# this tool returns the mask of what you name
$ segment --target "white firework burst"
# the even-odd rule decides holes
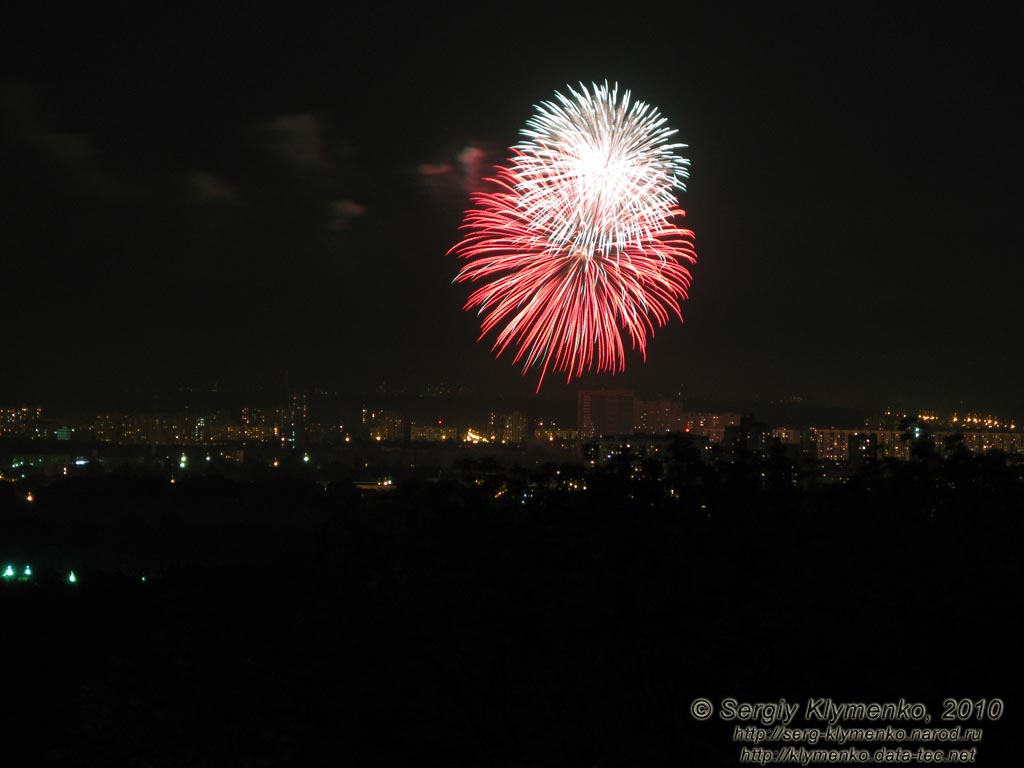
[[[524,139],[514,147],[511,171],[517,179],[518,208],[543,240],[578,257],[617,257],[631,246],[650,241],[653,232],[660,231],[677,208],[676,190],[684,191],[690,161],[677,153],[688,145],[670,141],[676,131],[666,126],[666,120],[656,109],[641,101],[631,101],[630,91],[624,91],[620,100],[617,86],[606,83],[587,89],[581,82],[579,90],[567,86],[568,96],[556,91],[555,100],[541,102],[521,133]]]

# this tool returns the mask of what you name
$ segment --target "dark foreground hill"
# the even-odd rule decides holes
[[[346,486],[323,487],[300,478],[245,483],[212,478],[170,485],[165,480],[109,477],[53,485],[31,509],[8,495],[1,502],[4,555],[18,568],[32,561],[32,578],[2,584],[2,713],[6,747],[14,764],[66,766],[733,766],[740,763],[733,722],[695,720],[691,701],[804,702],[814,696],[840,702],[921,701],[938,726],[944,698],[1003,699],[1003,718],[984,722],[977,763],[1010,766],[1020,709],[1021,485],[1009,472],[919,468],[905,471],[802,492],[705,477],[696,490],[668,497],[657,487],[610,473],[592,475],[587,493],[518,489],[499,480],[411,482],[392,492],[361,497]]]

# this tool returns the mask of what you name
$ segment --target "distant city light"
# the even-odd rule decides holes
[[[73,570],[69,572],[68,578],[68,582],[73,584],[77,582],[77,578]]]
[[[5,569],[3,573],[3,578],[13,578],[15,574],[12,564],[7,564]]]
[[[489,442],[487,438],[483,435],[477,432],[472,429],[468,429],[466,435],[465,440],[468,442],[477,443],[481,442],[485,443]]]

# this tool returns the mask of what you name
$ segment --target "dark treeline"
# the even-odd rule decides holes
[[[681,442],[668,462],[656,465],[623,458],[593,471],[574,466],[527,469],[469,461],[448,471],[409,474],[391,491],[359,493],[341,467],[332,483],[318,483],[298,470],[249,481],[212,476],[177,479],[112,475],[54,481],[29,505],[0,483],[1,555],[17,565],[32,561],[33,580],[3,584],[3,712],[10,750],[34,765],[75,766],[663,766],[740,764],[730,722],[695,722],[688,709],[693,698],[802,702],[813,696],[845,701],[921,701],[937,724],[945,697],[1003,698],[1008,711],[1000,722],[987,723],[978,751],[980,765],[1010,766],[1020,690],[1021,524],[1024,483],[1000,455],[916,455],[912,461],[867,464],[842,483],[804,483],[782,460],[741,455],[718,465],[703,463]]]

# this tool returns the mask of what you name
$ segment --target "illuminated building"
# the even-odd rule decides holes
[[[878,456],[878,441],[877,434],[872,432],[855,432],[848,437],[847,461],[855,467],[874,462]]]
[[[510,413],[490,413],[488,419],[487,437],[489,442],[508,444],[521,444],[525,442],[528,434],[528,421],[525,415],[517,411]]]
[[[721,443],[731,451],[744,451],[764,456],[768,453],[772,439],[772,431],[768,425],[748,416],[742,416],[737,424],[725,426]]]
[[[442,442],[458,440],[458,428],[454,426],[444,424],[442,419],[438,419],[436,423],[420,424],[410,423],[410,440],[417,442]]]
[[[731,412],[685,412],[682,417],[683,423],[683,431],[690,434],[707,437],[709,444],[719,444],[723,442],[726,428],[739,425],[741,418],[740,414]]]
[[[134,442],[141,436],[141,429],[131,423],[131,418],[125,414],[113,413],[101,413],[96,415],[92,428],[93,438],[99,442],[121,443]]]
[[[76,428],[69,426],[63,425],[53,430],[53,435],[56,440],[64,442],[70,441],[75,438]]]
[[[38,425],[42,418],[43,408],[33,406],[19,406],[0,409],[0,436],[9,435],[32,435],[38,432]]]
[[[636,420],[636,399],[632,391],[622,390],[580,390],[577,395],[577,423],[580,440],[587,440],[597,437],[633,434]]]
[[[659,399],[657,400],[637,400],[635,431],[646,434],[663,434],[675,432],[681,432],[685,430],[685,415],[681,401]]]
[[[829,461],[846,461],[849,454],[850,437],[860,434],[866,430],[860,430],[833,428],[822,428],[814,427],[811,432],[815,445],[817,457],[822,460]]]
[[[284,429],[281,442],[295,450],[304,450],[306,443],[306,425],[309,415],[308,397],[304,392],[292,391],[289,396],[284,415]]]
[[[274,417],[262,408],[244,407],[241,411],[241,433],[243,438],[252,440],[265,441],[273,437],[275,433]]]
[[[883,430],[874,430],[870,433],[875,436],[877,454],[878,458],[889,458],[899,460],[907,460],[910,456],[910,445],[904,440],[902,431],[895,429],[887,429]]]
[[[378,441],[387,441],[392,442],[407,441],[410,436],[409,423],[400,412],[389,410],[378,411],[370,414],[371,422],[369,434],[371,439]]]
[[[771,435],[773,439],[784,445],[801,445],[803,437],[803,430],[795,429],[788,427],[776,427],[771,430]]]
[[[816,427],[809,430],[819,459],[830,461],[844,462],[854,459],[864,461],[868,456],[872,460],[876,458],[891,458],[903,460],[910,458],[910,445],[901,430],[885,430],[820,428]]]
[[[940,448],[946,444],[947,440],[955,435],[963,437],[963,445],[975,453],[985,453],[991,451],[999,451],[1011,455],[1024,455],[1024,433],[1017,431],[1013,432],[1001,431],[973,430],[964,430],[955,432],[937,432],[934,436],[936,446]]]
[[[533,439],[540,442],[565,444],[566,443],[574,443],[577,439],[580,433],[577,429],[563,427],[553,420],[542,419],[537,424],[533,431]]]

